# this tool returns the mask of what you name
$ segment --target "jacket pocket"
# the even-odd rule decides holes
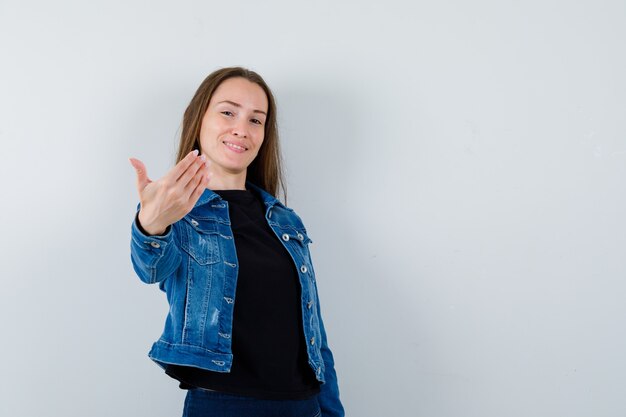
[[[181,241],[181,246],[184,251],[200,265],[214,264],[220,261],[219,234],[214,220],[195,218],[188,215],[181,220],[182,224],[183,234]]]
[[[290,241],[294,241],[300,243],[302,247],[306,247],[309,243],[312,243],[312,241],[307,234],[306,230],[302,228],[298,228],[291,225],[278,225],[280,232],[280,238],[286,242]]]
[[[312,241],[307,234],[306,230],[297,228],[292,226],[282,226],[280,229],[280,238],[283,242],[285,246],[293,255],[297,255],[295,260],[297,264],[297,268],[302,268],[302,262],[306,263],[306,268],[311,269],[311,259],[309,249],[309,245]]]

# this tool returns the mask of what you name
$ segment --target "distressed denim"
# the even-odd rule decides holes
[[[165,293],[170,307],[162,335],[152,346],[148,356],[164,369],[167,364],[192,366],[216,372],[229,372],[232,364],[231,340],[238,265],[235,245],[228,212],[228,202],[207,188],[188,214],[168,228],[163,236],[147,236],[137,227],[136,216],[131,228],[131,259],[134,270],[144,283],[157,283]],[[301,309],[309,363],[322,387],[318,399],[323,416],[344,416],[344,411],[340,399],[333,357],[329,348],[321,315],[315,276],[308,245],[311,241],[299,216],[268,193],[248,182],[247,187],[260,193],[266,209],[265,217],[269,225],[291,256],[297,269],[301,286]]]

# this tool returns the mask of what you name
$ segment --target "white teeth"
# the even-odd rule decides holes
[[[225,144],[226,145],[234,149],[241,150],[246,150],[246,148],[244,147],[239,146],[228,142],[224,142]]]

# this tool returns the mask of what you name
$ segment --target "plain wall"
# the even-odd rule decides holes
[[[168,303],[157,287],[141,283],[130,266],[130,228],[138,199],[130,156],[144,160],[151,178],[160,178],[173,164],[183,110],[205,75],[222,66],[243,65],[262,73],[275,92],[288,177],[289,204],[303,217],[310,234],[324,317],[339,377],[342,398],[349,416],[499,417],[626,416],[626,219],[626,56],[626,3],[622,1],[330,1],[308,2],[287,1],[28,1],[0,0],[0,171],[2,203],[0,322],[0,415],[15,417],[180,416],[184,392],[146,356],[162,329]]]

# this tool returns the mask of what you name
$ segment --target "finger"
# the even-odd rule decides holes
[[[190,202],[194,206],[207,187],[208,189],[208,185],[210,181],[210,175],[205,175],[203,176],[202,176],[200,181],[196,187],[193,191],[189,198]]]
[[[136,172],[137,176],[137,188],[139,192],[143,191],[147,184],[152,182],[148,177],[146,168],[142,161],[135,158],[129,158],[130,163],[134,168]]]
[[[194,149],[194,150],[190,152],[169,171],[166,175],[173,181],[177,181],[193,163],[196,159],[198,154],[198,150]]]
[[[197,170],[195,174],[188,182],[185,186],[184,191],[187,196],[190,196],[194,191],[200,182],[202,182],[204,178],[208,177],[208,169],[207,165],[203,165]]]
[[[205,165],[206,161],[206,155],[201,155],[192,163],[180,177],[177,181],[177,186],[179,186],[186,190],[188,186],[194,186],[193,181],[198,172],[202,171],[202,169]]]
[[[213,163],[210,159],[207,158],[205,161],[204,165],[198,170],[203,172],[203,176],[207,178],[208,179],[210,179],[212,172],[211,167]]]

